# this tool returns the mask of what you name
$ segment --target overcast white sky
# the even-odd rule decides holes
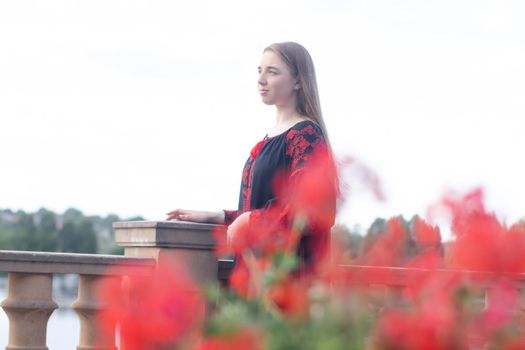
[[[251,148],[274,124],[274,109],[261,103],[256,88],[258,65],[263,48],[272,42],[293,40],[307,47],[315,61],[323,110],[333,146],[338,156],[353,155],[375,170],[381,178],[388,202],[379,204],[357,189],[339,216],[339,222],[367,227],[376,216],[425,214],[426,207],[437,200],[447,188],[465,191],[480,185],[486,189],[488,207],[510,223],[525,215],[525,48],[525,2],[497,0],[411,1],[340,1],[336,0],[196,1],[32,1],[0,1],[0,208],[35,210],[43,206],[59,212],[73,206],[89,214],[141,215],[154,220],[165,218],[164,213],[173,208],[218,209],[236,207],[242,166]]]

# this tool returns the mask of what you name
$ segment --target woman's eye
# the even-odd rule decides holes
[[[277,74],[277,71],[271,70],[267,71],[266,70],[266,74],[275,75]],[[264,73],[262,70],[258,70],[258,74],[260,75]]]

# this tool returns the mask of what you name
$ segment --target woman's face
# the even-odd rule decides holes
[[[288,67],[278,55],[272,51],[267,50],[263,53],[260,66],[258,68],[259,75],[258,84],[258,88],[263,102],[268,105],[286,105],[290,103],[295,96],[298,87],[296,79],[292,77]]]

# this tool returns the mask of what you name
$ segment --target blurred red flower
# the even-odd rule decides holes
[[[417,251],[416,255],[409,259],[404,266],[414,268],[431,269],[444,268],[444,254],[439,227],[435,226],[432,226],[417,216],[412,221],[411,227],[410,231],[415,243]]]
[[[270,301],[279,308],[280,311],[287,316],[300,319],[305,317],[308,315],[309,307],[308,289],[306,283],[301,279],[295,279],[289,278],[269,288],[267,296]]]
[[[147,349],[154,345],[171,344],[187,336],[200,325],[204,317],[205,305],[204,300],[197,286],[187,275],[183,269],[175,265],[167,264],[159,264],[156,273],[149,277],[123,277],[123,284],[102,284],[98,290],[101,299],[106,301],[109,309],[101,314],[101,327],[103,332],[113,332],[115,323],[120,325],[120,339],[127,349]],[[126,276],[126,267],[117,268],[116,273]]]
[[[218,257],[230,254],[237,256],[249,251],[259,256],[266,255],[270,255],[277,252],[293,252],[301,235],[288,225],[286,218],[286,211],[277,205],[266,209],[255,210],[250,213],[249,220],[237,227],[230,242],[228,242],[227,237],[228,227],[220,226],[214,229],[213,233],[216,244],[216,253]]]
[[[236,232],[232,240],[232,251],[239,254],[248,249],[257,254],[268,255],[278,252],[291,252],[295,247],[298,239],[298,235],[288,224],[285,210],[278,204],[268,208],[259,210],[255,210],[250,213],[250,217],[247,223]]]
[[[311,154],[307,162],[302,166],[297,168],[285,182],[283,179],[277,179],[274,186],[279,194],[278,196],[286,205],[289,217],[294,218],[307,218],[307,224],[311,227],[313,232],[328,232],[334,223],[336,210],[336,199],[339,194],[338,189],[338,178],[337,171],[334,160],[331,156],[323,147],[315,153]]]
[[[449,258],[447,262],[449,267],[456,269],[503,273],[525,273],[525,259],[521,259],[525,246],[525,223],[521,222],[513,225],[509,228],[498,220],[495,215],[486,212],[483,202],[483,190],[476,189],[463,196],[446,195],[440,202],[437,207],[449,212],[452,218],[452,230],[456,237],[455,242],[450,246]]]
[[[461,317],[461,309],[456,298],[458,289],[461,287],[462,279],[460,275],[455,273],[445,274],[428,274],[417,288],[417,294],[412,296],[410,307],[402,310],[393,308],[386,310],[380,317],[377,333],[378,339],[382,346],[381,349],[417,350],[458,350],[467,349],[467,340],[465,336],[466,325]]]
[[[486,306],[481,314],[478,318],[472,333],[476,334],[479,339],[480,337],[483,343],[487,343],[492,339],[496,339],[499,333],[505,333],[506,328],[511,330],[518,324],[517,317],[521,314],[520,305],[519,285],[508,281],[500,281],[492,284],[490,288],[486,290]]]
[[[253,298],[260,295],[263,281],[263,273],[269,268],[270,264],[269,260],[266,258],[257,258],[251,254],[248,258],[247,255],[241,255],[236,260],[235,266],[230,276],[230,286],[237,294],[246,299]]]
[[[389,219],[383,231],[377,234],[375,239],[365,250],[358,262],[360,265],[377,266],[402,266],[406,259],[406,243],[408,236],[403,220],[399,216]]]
[[[441,237],[439,228],[436,226],[432,226],[420,218],[416,216],[413,221],[411,227],[415,242],[420,247],[433,247],[440,246],[441,242]]]
[[[219,259],[231,253],[231,249],[228,243],[227,236],[227,231],[228,227],[224,225],[218,225],[212,229],[212,233],[215,243],[215,254]]]
[[[377,339],[380,349],[411,350],[456,350],[467,349],[467,345],[463,343],[460,324],[455,320],[455,315],[448,305],[439,304],[433,307],[415,311],[399,310],[392,309],[385,311],[380,320],[377,331]]]

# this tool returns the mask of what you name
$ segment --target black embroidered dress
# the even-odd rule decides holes
[[[265,210],[274,204],[277,199],[274,189],[274,181],[277,176],[295,177],[305,165],[310,157],[319,150],[326,150],[326,143],[320,127],[309,119],[296,124],[285,132],[272,137],[267,136],[253,148],[243,169],[238,208],[237,210],[224,210],[226,224],[230,224],[240,214],[247,211]],[[299,245],[299,254],[303,259],[307,263],[311,256],[310,248],[311,244],[309,235],[304,235]]]

